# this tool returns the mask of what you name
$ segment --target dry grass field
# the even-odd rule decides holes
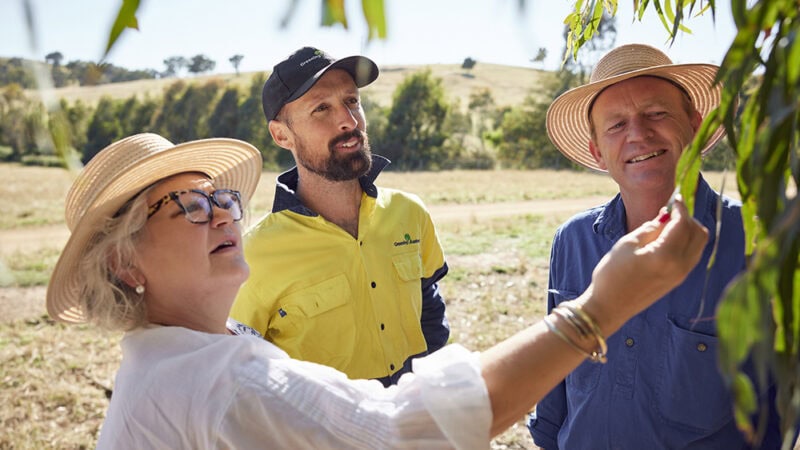
[[[118,347],[120,334],[100,331],[90,326],[63,326],[48,319],[43,306],[46,281],[67,235],[63,220],[64,197],[72,175],[61,169],[0,165],[0,198],[9,199],[0,227],[0,309],[0,413],[0,449],[93,448],[102,423],[120,354]],[[613,183],[605,176],[582,173],[546,171],[462,171],[433,173],[384,173],[378,183],[418,193],[430,208],[444,245],[451,271],[442,284],[452,329],[451,340],[474,350],[482,350],[543,317],[550,239],[558,224],[577,211],[599,203],[615,192]],[[492,442],[493,449],[519,449],[534,448],[522,420]],[[257,218],[271,207],[275,173],[265,173],[255,196],[249,217]],[[713,185],[719,186],[718,174],[707,175]]]
[[[472,69],[466,70],[457,65],[440,64],[425,66],[417,65],[381,67],[381,75],[375,82],[362,90],[363,94],[383,106],[390,106],[392,95],[397,85],[407,76],[417,71],[429,69],[434,77],[441,78],[447,94],[450,100],[460,99],[461,105],[465,106],[470,94],[484,88],[490,89],[498,107],[519,104],[531,90],[538,88],[543,77],[551,77],[552,73],[529,68],[479,63]],[[93,87],[66,87],[42,92],[32,91],[28,94],[67,99],[70,103],[79,100],[89,104],[94,104],[104,96],[115,98],[128,98],[135,95],[140,97],[161,95],[166,87],[176,81],[175,77],[156,80],[142,80],[101,85]],[[249,88],[252,78],[257,72],[252,73],[209,75],[181,79],[186,82],[204,83],[211,80],[217,80],[226,85],[237,85],[243,93]]]

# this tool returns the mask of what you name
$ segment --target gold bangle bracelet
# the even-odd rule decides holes
[[[605,359],[607,352],[607,343],[599,328],[599,327],[592,317],[579,307],[563,303],[558,305],[558,307],[563,307],[577,316],[585,322],[591,329],[593,335],[597,342],[599,348],[599,352],[595,352]]]
[[[577,351],[594,362],[606,363],[607,359],[605,354],[599,354],[595,351],[591,352],[591,353],[581,348],[570,338],[560,330],[557,327],[551,320],[549,316],[545,316],[543,320],[549,330],[553,332],[558,337]]]
[[[608,353],[608,345],[599,327],[592,317],[580,308],[566,303],[560,303],[555,309],[563,308],[571,314],[573,320],[581,321],[584,325],[580,326],[574,324],[572,320],[566,319],[577,329],[580,334],[582,330],[589,330],[589,333],[584,336],[591,334],[597,342],[598,349],[592,353],[593,357],[591,361],[606,362]]]
[[[551,312],[561,316],[563,318],[578,331],[579,335],[583,338],[588,337],[594,335],[588,324],[566,308],[562,308],[556,307]]]

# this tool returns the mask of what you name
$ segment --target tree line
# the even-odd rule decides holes
[[[290,153],[277,147],[269,135],[261,107],[261,90],[267,75],[260,73],[254,75],[249,88],[243,89],[215,80],[203,83],[178,80],[168,86],[161,96],[140,98],[134,95],[126,99],[101,98],[96,105],[61,100],[59,107],[49,113],[41,102],[29,99],[18,84],[0,89],[0,161],[42,165],[63,165],[65,161],[80,159],[84,164],[105,146],[128,135],[143,132],[155,132],[175,142],[212,137],[230,137],[250,142],[262,151],[265,168],[275,170],[288,168],[293,162]],[[430,70],[422,70],[406,77],[395,89],[390,106],[383,106],[371,100],[365,93],[362,97],[373,152],[391,158],[393,170],[489,169],[500,168],[529,169],[539,168],[579,169],[558,152],[550,142],[545,129],[546,110],[553,98],[581,81],[568,69],[543,79],[541,90],[529,93],[523,102],[516,106],[497,106],[489,89],[475,90],[461,105],[461,98],[448,103],[443,79],[433,76]],[[71,155],[56,155],[48,139],[42,139],[46,134],[62,136]],[[731,158],[725,156],[729,149],[712,152],[706,168],[717,169],[724,167]]]
[[[46,54],[44,61],[30,61],[18,57],[6,58],[0,58],[0,86],[6,86],[16,84],[25,89],[33,89],[38,86],[34,74],[34,67],[48,74],[55,88],[73,85],[82,86],[92,86],[102,84],[148,79],[176,77],[187,73],[197,75],[213,71],[216,67],[216,62],[203,54],[198,54],[188,58],[181,56],[172,56],[163,60],[164,70],[160,71],[153,69],[131,70],[103,62],[98,63],[78,60],[74,60],[64,63],[64,55],[57,51]],[[237,54],[232,56],[228,60],[238,75],[241,62],[244,56]]]

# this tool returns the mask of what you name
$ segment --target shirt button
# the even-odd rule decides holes
[[[697,347],[696,347],[699,352],[705,352],[707,349],[707,345],[704,343],[698,343]]]
[[[385,329],[385,326],[382,322],[380,325],[380,329],[383,330]]]
[[[634,339],[629,337],[630,338],[626,338],[625,343],[627,347],[633,347],[635,342]]]
[[[359,245],[362,246],[363,246],[363,241],[359,241]]]
[[[374,288],[376,287],[376,283],[374,282],[375,281],[371,282],[371,287]]]
[[[395,368],[394,364],[390,364],[390,370],[394,370]]]

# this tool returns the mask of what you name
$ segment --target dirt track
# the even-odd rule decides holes
[[[577,199],[543,200],[486,204],[456,204],[434,205],[428,207],[435,223],[483,220],[491,218],[527,214],[566,213],[578,211],[604,203],[609,198],[602,196]],[[0,230],[0,259],[7,260],[15,254],[30,252],[45,248],[61,249],[70,234],[65,224],[59,224],[42,227]],[[44,302],[46,287],[35,287],[33,288],[0,288],[0,321],[7,323],[15,320],[36,318],[45,313]]]

